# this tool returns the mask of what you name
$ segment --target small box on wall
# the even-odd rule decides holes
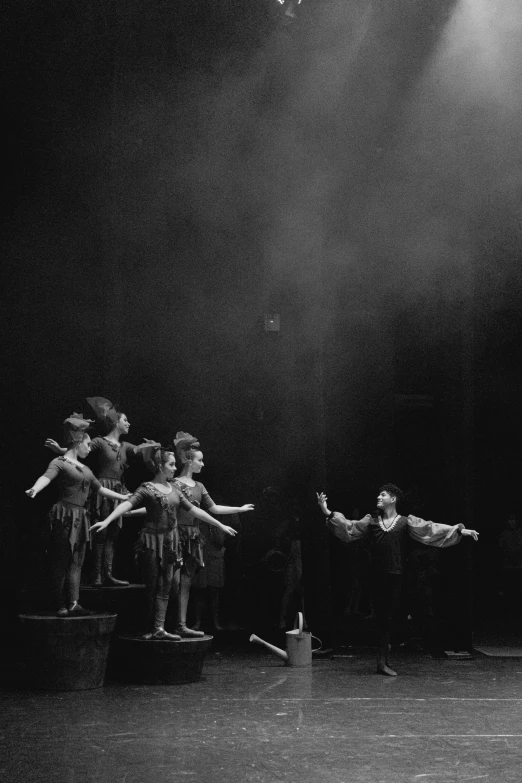
[[[269,314],[264,314],[264,330],[267,332],[280,332],[280,327],[281,323],[280,318],[280,314],[276,313]]]

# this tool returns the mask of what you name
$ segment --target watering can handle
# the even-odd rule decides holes
[[[296,617],[294,621],[294,629],[298,629],[298,635],[300,638],[303,634],[303,613],[301,612],[297,612]]]

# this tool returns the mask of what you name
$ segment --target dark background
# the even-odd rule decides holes
[[[50,494],[32,503],[22,496],[50,460],[42,445],[46,435],[60,439],[62,420],[74,410],[86,412],[85,396],[101,394],[116,402],[129,416],[134,443],[146,436],[168,442],[179,428],[198,434],[205,448],[205,485],[225,502],[239,504],[256,499],[265,485],[276,485],[299,500],[310,546],[319,553],[313,568],[317,591],[328,604],[327,540],[314,507],[314,490],[325,488],[333,507],[364,513],[372,507],[378,483],[391,480],[411,491],[409,510],[448,523],[462,521],[482,531],[481,545],[475,552],[481,573],[491,573],[492,548],[508,509],[517,504],[520,467],[521,254],[520,37],[521,12],[513,2],[498,11],[494,28],[477,22],[454,2],[304,0],[292,25],[285,24],[280,6],[267,0],[119,0],[96,2],[17,0],[3,9],[2,388],[2,501],[3,577],[10,610],[21,565],[37,555],[38,518],[50,504]],[[280,333],[264,331],[264,314],[280,313]],[[502,56],[485,57],[495,43]]]

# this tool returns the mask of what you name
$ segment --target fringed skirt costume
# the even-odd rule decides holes
[[[91,442],[91,451],[89,457],[92,461],[94,472],[102,486],[120,494],[127,494],[129,490],[125,487],[123,474],[129,462],[129,457],[136,455],[136,448],[133,444],[126,442],[114,443],[103,437],[96,437]],[[91,497],[91,512],[95,520],[104,520],[117,507],[121,500],[102,496],[98,494]],[[114,523],[120,527],[122,526],[121,518]]]
[[[182,506],[179,513],[178,522],[181,551],[185,565],[190,564],[197,569],[205,565],[203,548],[204,544],[199,525],[199,521]],[[191,504],[206,511],[213,507],[214,503],[202,483],[196,481],[195,486],[189,486],[177,478],[172,484],[180,494]]]
[[[90,540],[89,529],[91,522],[87,503],[91,489],[97,492],[101,485],[87,465],[78,465],[64,457],[57,457],[51,461],[46,471],[43,475],[51,480],[56,480],[59,488],[59,499],[52,507],[48,516],[51,526],[51,541],[62,541],[66,537],[69,542],[71,552],[85,544]]]
[[[155,487],[152,482],[145,482],[132,494],[128,501],[133,508],[144,507],[147,512],[146,521],[141,531],[137,546],[137,552],[151,552],[159,562],[162,569],[166,570],[168,566],[178,568],[182,565],[183,557],[178,524],[178,511],[182,509],[186,513],[190,512],[191,505],[179,492],[174,486],[168,495]]]

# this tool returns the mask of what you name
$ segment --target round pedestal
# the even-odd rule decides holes
[[[211,645],[213,636],[206,636],[196,639],[184,639],[180,641],[156,640],[149,640],[133,636],[120,636],[115,643],[111,669],[111,675],[121,680],[138,684],[163,684],[170,685],[194,682],[200,679],[203,667],[204,659]]]
[[[104,680],[110,643],[116,620],[116,614],[102,614],[86,617],[73,617],[59,618],[53,615],[24,614],[19,616],[22,628],[24,646],[26,651],[27,674],[26,681],[30,687],[48,690],[82,690],[102,687]]]
[[[102,613],[117,614],[116,629],[120,634],[135,634],[141,632],[147,625],[147,600],[145,584],[131,584],[127,586],[111,587],[107,586],[82,586],[80,590],[80,604],[87,609]]]

